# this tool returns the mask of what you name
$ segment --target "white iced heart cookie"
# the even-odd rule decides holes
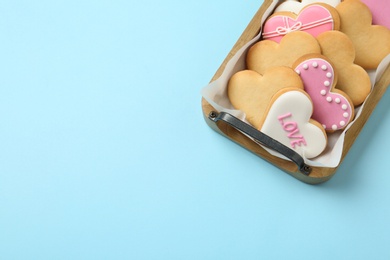
[[[275,12],[287,11],[296,13],[297,14],[306,6],[311,4],[318,3],[324,3],[329,5],[335,7],[339,4],[340,4],[341,0],[304,0],[300,1],[294,0],[285,0],[287,1],[281,3],[275,10]]]
[[[313,158],[321,154],[324,150],[327,144],[327,137],[325,131],[318,122],[310,119],[313,111],[313,106],[310,98],[303,90],[296,90],[284,91],[282,90],[280,95],[277,95],[269,109],[267,116],[261,128],[261,131],[290,148],[305,158]]]

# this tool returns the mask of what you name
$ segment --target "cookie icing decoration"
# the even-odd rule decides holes
[[[327,137],[325,132],[319,123],[311,119],[310,120],[313,110],[313,106],[309,96],[302,90],[281,91],[272,101],[264,123],[261,129],[262,132],[292,149],[305,158],[313,158],[321,154],[325,148],[327,143]]]
[[[340,0],[304,0],[300,1],[296,0],[287,0],[279,4],[275,10],[275,12],[288,11],[293,12],[297,14],[298,13],[306,6],[315,3],[324,3],[330,5],[330,6],[335,7],[342,1]],[[377,1],[375,0],[374,0],[372,1]]]
[[[334,19],[338,19],[336,12],[332,12],[328,10],[331,7],[326,8],[325,6],[317,4],[306,6],[298,15],[290,12],[285,12],[275,13],[265,22],[262,35],[263,39],[272,40],[279,43],[285,35],[294,31],[304,31],[310,34],[315,37],[325,31],[333,30],[338,27],[339,22]],[[336,16],[337,18],[333,18]]]
[[[326,131],[331,132],[345,128],[348,123],[352,121],[354,114],[354,110],[352,102],[344,92],[334,89],[336,82],[335,77],[335,72],[332,65],[324,58],[320,57],[314,58],[303,59],[295,68],[296,71],[300,76],[304,85],[304,90],[308,93],[312,100],[314,108],[312,118],[322,124]]]

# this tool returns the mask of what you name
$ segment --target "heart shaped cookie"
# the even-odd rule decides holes
[[[305,7],[308,5],[315,3],[324,3],[329,5],[333,7],[335,7],[342,1],[340,0],[304,0],[300,1],[296,0],[286,0],[276,7],[275,12],[288,11],[293,12],[297,14]]]
[[[261,128],[262,132],[292,149],[305,158],[313,158],[321,154],[325,148],[327,143],[327,137],[325,132],[319,123],[311,119],[310,120],[313,110],[312,103],[309,96],[303,90],[289,90],[285,89],[278,92],[271,102],[271,105],[267,113],[267,116]]]
[[[339,27],[339,17],[337,11],[331,6],[323,4],[314,4],[306,6],[298,15],[291,12],[279,12],[275,13],[268,18],[263,27],[263,31],[262,35],[263,39],[272,40],[279,43],[284,36],[289,33],[295,31],[304,31],[316,37],[323,32],[340,28]]]
[[[339,13],[341,22],[340,30],[348,36],[352,41],[356,51],[356,56],[355,63],[366,69],[376,69],[381,61],[390,53],[390,30],[383,26],[377,25],[372,25],[372,15],[369,8],[359,0],[345,0],[336,7],[336,9]]]
[[[296,61],[295,69],[302,79],[304,85],[304,89],[309,95],[313,102],[314,110],[312,118],[322,124],[326,131],[331,132],[345,128],[352,120],[354,115],[354,110],[351,99],[343,92],[334,88],[337,82],[337,76],[331,64],[324,56],[316,55],[308,55]]]
[[[373,19],[372,18],[372,23],[378,25],[382,25],[390,29],[390,8],[389,1],[387,0],[360,0],[368,6],[371,11]]]
[[[265,117],[270,101],[279,90],[287,88],[299,89],[303,90],[303,84],[298,74],[293,69],[285,67],[275,67],[268,70],[262,75],[254,71],[249,70],[239,71],[230,78],[228,85],[228,96],[231,103],[235,108],[242,111],[246,114],[246,118],[256,129],[260,129]]]
[[[328,58],[331,62],[338,75],[336,88],[341,90],[347,94],[351,99],[355,107],[362,104],[370,92],[371,90],[371,84],[369,75],[362,67],[354,63],[355,57],[355,50],[352,41],[343,33],[339,31],[328,31],[320,34],[317,38],[322,50],[322,54]]]
[[[283,66],[291,67],[296,60],[306,54],[315,53],[321,54],[321,49],[317,41],[313,36],[306,32],[300,31],[296,31],[290,33],[283,37],[283,38],[279,44],[270,40],[263,40],[258,42],[249,49],[246,59],[246,62],[248,69],[257,71],[258,73],[263,74],[265,70],[272,67]]]

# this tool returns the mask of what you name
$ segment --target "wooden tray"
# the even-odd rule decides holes
[[[284,171],[296,178],[306,183],[312,184],[316,184],[324,182],[330,179],[336,172],[337,168],[313,167],[309,175],[302,174],[295,163],[273,156],[256,143],[251,139],[239,131],[224,122],[220,122],[216,123],[209,118],[209,114],[215,110],[203,97],[202,104],[203,114],[206,122],[212,129],[240,145]],[[359,118],[355,122],[351,128],[346,133],[340,165],[374,109],[386,90],[390,83],[390,66],[388,66],[384,73],[373,89],[370,96],[367,98],[366,103]],[[211,82],[220,77],[227,63],[235,54],[240,48],[252,39],[259,34],[261,25],[261,18],[272,3],[272,0],[264,0],[264,2],[232,49],[223,62],[213,77]]]

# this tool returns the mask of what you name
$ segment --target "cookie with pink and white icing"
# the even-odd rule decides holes
[[[279,43],[286,34],[296,31],[304,31],[315,37],[326,31],[339,29],[340,20],[337,12],[334,7],[324,4],[313,4],[305,7],[297,14],[290,12],[276,12],[267,19],[263,27],[262,35],[263,39],[272,40]]]
[[[295,13],[299,13],[302,9],[308,5],[315,3],[324,3],[329,5],[333,7],[335,7],[342,1],[340,0],[304,0],[300,1],[296,0],[286,0],[280,4],[276,7],[275,12],[286,11],[294,12]]]
[[[327,132],[331,132],[343,129],[351,122],[354,116],[354,108],[351,99],[343,92],[334,88],[337,82],[337,74],[336,76],[332,65],[324,56],[314,55],[307,55],[298,60],[294,66],[296,72],[299,74],[304,85],[304,90],[308,93],[312,100],[314,109],[312,118],[321,123]]]
[[[324,150],[327,144],[327,136],[324,130],[320,124],[311,118],[313,110],[313,105],[309,96],[302,90],[296,90],[286,89],[278,92],[272,100],[265,120],[260,130],[264,133],[292,149],[305,158],[314,158],[321,154]]]

